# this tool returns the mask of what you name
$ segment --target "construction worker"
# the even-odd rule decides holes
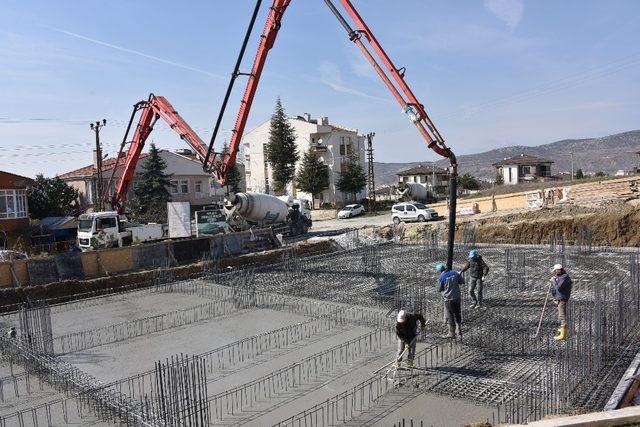
[[[442,264],[436,264],[436,272],[440,274],[436,287],[437,291],[441,292],[444,302],[444,306],[445,320],[448,326],[448,334],[443,338],[456,338],[456,325],[458,334],[462,339],[461,320],[461,299],[460,284],[464,284],[464,278],[457,272],[447,268]]]
[[[551,293],[557,306],[560,327],[558,330],[559,334],[553,337],[556,340],[566,340],[568,335],[567,314],[567,306],[570,298],[572,287],[572,280],[564,269],[562,264],[555,264],[552,269],[553,275],[549,280],[551,283]]]
[[[469,252],[468,260],[464,267],[460,271],[460,275],[469,269],[471,278],[469,286],[469,294],[473,302],[471,308],[482,308],[483,292],[483,283],[489,271],[489,267],[478,253],[476,249]],[[475,291],[477,287],[477,298]]]
[[[396,332],[398,339],[396,367],[400,368],[404,353],[407,352],[407,368],[412,369],[415,354],[418,329],[418,320],[421,324],[421,328],[424,329],[426,324],[424,316],[419,313],[416,314],[408,313],[404,310],[400,310],[397,315]]]

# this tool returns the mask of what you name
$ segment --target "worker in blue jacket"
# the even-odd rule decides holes
[[[464,278],[457,272],[447,268],[442,264],[436,264],[436,272],[440,274],[436,286],[437,291],[441,292],[444,302],[444,306],[445,320],[448,326],[448,334],[443,338],[456,338],[456,325],[458,334],[462,339],[461,320],[461,297],[460,284],[464,284]]]
[[[562,265],[560,264],[555,264],[552,269],[553,275],[549,280],[551,283],[551,293],[557,306],[558,316],[560,323],[559,334],[553,337],[556,340],[566,340],[568,335],[567,312],[567,306],[571,295],[572,287],[572,281]]]

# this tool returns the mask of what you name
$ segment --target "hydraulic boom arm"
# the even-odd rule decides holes
[[[162,119],[173,130],[193,149],[202,162],[205,158],[207,153],[207,146],[198,136],[164,97],[150,94],[147,101],[141,101],[134,105],[133,111],[124,137],[119,149],[105,193],[110,188],[121,159],[124,148],[127,143],[127,138],[137,112],[141,113],[129,148],[126,153],[123,164],[123,169],[117,182],[115,192],[110,202],[113,210],[123,213],[125,201],[132,182],[137,164],[147,139],[158,119]]]
[[[255,9],[230,82],[204,161],[205,171],[211,163],[217,165],[215,171],[217,180],[224,185],[228,172],[235,163],[241,140],[258,85],[268,54],[275,42],[284,14],[292,0],[273,0],[264,30],[262,34],[252,69],[250,73],[240,73],[239,68],[261,1],[257,0]],[[451,165],[450,172],[449,232],[448,241],[447,267],[451,269],[453,261],[456,204],[457,160],[451,149],[446,146],[443,138],[427,114],[423,104],[419,102],[403,78],[407,69],[396,67],[373,34],[350,0],[338,0],[358,29],[353,29],[331,0],[324,0],[345,30],[386,85],[405,113],[416,127],[425,140],[429,148],[441,156],[448,159]],[[232,134],[228,154],[224,159],[216,161],[215,153],[209,162],[219,127],[234,81],[240,75],[248,75],[248,80]],[[368,49],[367,44],[371,47],[373,53]]]

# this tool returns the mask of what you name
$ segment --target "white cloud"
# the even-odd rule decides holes
[[[320,64],[320,82],[331,88],[335,91],[349,94],[370,99],[388,101],[388,99],[374,96],[347,86],[343,83],[342,76],[338,65],[332,62],[325,61]]]
[[[524,10],[524,0],[484,0],[484,7],[502,21],[512,30],[516,28],[522,19]]]
[[[135,50],[102,41],[69,31],[63,29],[46,26],[44,27],[53,31],[92,43],[111,48],[123,52],[139,56],[148,59],[176,67],[195,72],[216,78],[225,79],[226,77],[198,68],[159,57]]]

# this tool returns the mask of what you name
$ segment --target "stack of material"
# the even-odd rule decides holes
[[[574,187],[569,189],[569,200],[574,204],[582,206],[597,206],[605,202],[616,200],[626,201],[627,200],[638,198],[639,194],[636,180],[631,181],[615,182],[602,182],[597,184]]]

